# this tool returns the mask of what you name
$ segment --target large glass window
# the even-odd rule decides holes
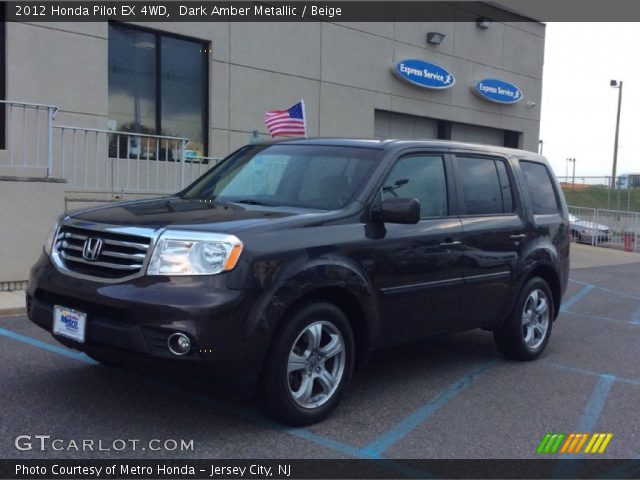
[[[488,215],[508,213],[513,212],[513,199],[506,166],[503,161],[489,158],[473,157],[464,157],[458,156],[457,160],[463,200],[463,213],[470,215]]]
[[[534,214],[551,214],[559,212],[560,209],[557,197],[552,182],[550,174],[545,165],[540,163],[525,161],[521,161],[520,166],[525,178],[525,183],[531,202]]]
[[[442,156],[425,156],[421,155],[402,158],[398,161],[389,174],[383,185],[383,198],[404,197],[419,199],[421,218],[439,217],[448,215],[446,179],[443,160]]]
[[[109,116],[116,130],[185,137],[191,140],[188,148],[198,155],[206,155],[208,121],[207,116],[208,109],[207,92],[208,78],[207,43],[117,24],[109,24]]]

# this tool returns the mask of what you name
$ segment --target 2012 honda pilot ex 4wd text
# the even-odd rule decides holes
[[[294,425],[322,420],[338,404],[355,369],[373,350],[435,334],[480,328],[492,331],[498,349],[509,358],[528,361],[539,356],[547,344],[568,279],[570,231],[566,206],[560,189],[545,159],[530,152],[442,141],[423,141],[307,139],[244,146],[176,195],[91,208],[61,217],[44,246],[44,252],[32,270],[27,293],[28,318],[51,332],[58,341],[105,363],[141,362],[201,375],[217,374],[259,388],[266,408],[275,416]]]

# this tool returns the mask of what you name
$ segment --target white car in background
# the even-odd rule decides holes
[[[569,214],[571,236],[576,242],[592,244],[607,242],[611,240],[611,232],[608,226],[580,219],[573,214]]]

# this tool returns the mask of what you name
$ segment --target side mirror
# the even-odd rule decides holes
[[[379,216],[380,220],[386,223],[411,224],[417,224],[420,220],[420,204],[418,200],[414,198],[406,198],[400,197],[398,198],[387,198],[382,201]]]

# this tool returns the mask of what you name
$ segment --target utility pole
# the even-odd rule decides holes
[[[617,112],[615,135],[614,146],[613,165],[611,183],[611,189],[616,189],[616,180],[617,162],[618,148],[619,130],[621,107],[622,90],[623,86],[623,81],[611,80],[609,85],[613,88],[618,88],[619,90]]]
[[[576,159],[574,158],[567,158],[566,170],[566,174],[567,184],[568,182],[568,169],[569,163],[572,163],[573,164],[572,171],[572,184],[575,185],[575,165]]]

